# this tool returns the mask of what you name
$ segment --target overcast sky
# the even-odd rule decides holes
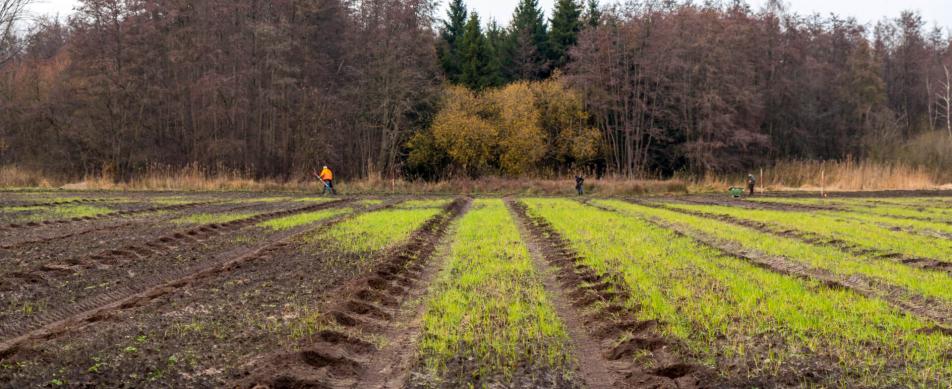
[[[834,13],[843,16],[854,16],[862,23],[874,22],[886,17],[895,18],[903,9],[919,10],[930,27],[935,24],[947,28],[952,27],[952,1],[948,0],[787,0],[787,4],[791,5],[792,10],[802,14],[819,13],[823,15]],[[507,24],[518,0],[467,0],[467,4],[478,12],[484,21],[494,17],[500,24]],[[33,7],[34,14],[59,14],[63,16],[70,13],[72,9],[79,1],[75,0],[38,0]],[[539,0],[548,15],[552,7],[554,0]],[[758,9],[767,0],[749,0],[754,9]],[[447,0],[442,0],[439,16],[444,17]],[[611,0],[600,0],[603,4]]]

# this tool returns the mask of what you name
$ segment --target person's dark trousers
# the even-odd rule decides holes
[[[584,191],[582,186],[578,186],[576,187],[577,191],[577,194],[580,196],[584,195]]]
[[[755,186],[753,184],[749,184],[751,185],[748,185],[749,193],[750,196],[753,196],[755,191]]]
[[[332,180],[328,180],[324,181],[324,190],[322,191],[322,195],[326,195],[329,191],[332,195],[336,195],[336,192],[333,186],[333,184]]]

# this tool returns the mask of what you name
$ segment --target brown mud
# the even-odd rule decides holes
[[[17,343],[44,333],[48,327],[54,329],[64,327],[56,323],[65,322],[67,328],[77,315],[82,320],[112,306],[151,296],[155,291],[164,289],[164,285],[176,285],[180,280],[213,271],[236,260],[241,261],[300,232],[296,229],[271,235],[256,244],[238,245],[228,239],[229,234],[268,219],[340,205],[342,200],[264,214],[232,222],[198,227],[153,238],[145,244],[107,250],[82,258],[75,264],[69,263],[59,267],[44,265],[34,271],[11,275],[22,281],[15,293],[4,294],[4,299],[15,299],[36,305],[33,312],[6,309],[0,324],[0,338],[5,339],[0,345],[0,354],[13,347],[7,343]],[[180,247],[191,252],[191,260],[169,267],[168,257],[174,253],[181,253]],[[204,245],[204,241],[216,238],[215,244]]]
[[[355,212],[322,221],[315,225],[299,228],[285,240],[276,243],[242,261],[232,263],[183,284],[176,284],[167,292],[129,303],[99,315],[86,325],[73,328],[67,336],[36,340],[24,344],[19,351],[1,362],[18,367],[11,376],[23,386],[34,386],[51,377],[60,377],[71,386],[150,387],[222,387],[243,371],[240,367],[252,356],[280,348],[290,348],[300,336],[315,336],[341,342],[315,323],[322,315],[315,304],[336,299],[336,287],[376,266],[361,257],[331,250],[307,238],[363,212]],[[391,202],[365,209],[369,212],[393,206]],[[358,350],[369,345],[357,342],[351,348]],[[87,370],[91,365],[96,367],[95,373]]]
[[[705,367],[690,362],[677,342],[660,335],[655,321],[637,321],[637,308],[629,308],[626,302],[629,291],[620,274],[599,274],[584,264],[579,256],[546,220],[529,217],[522,203],[510,203],[511,210],[515,213],[531,244],[545,260],[546,288],[552,293],[559,314],[573,338],[579,363],[580,375],[587,387],[624,388],[709,388],[730,386]]]
[[[415,315],[418,307],[405,307],[407,301],[422,295],[433,275],[432,256],[452,221],[457,219],[467,208],[470,200],[458,199],[446,207],[444,212],[428,221],[410,237],[407,243],[383,255],[377,270],[342,285],[330,294],[337,297],[321,310],[326,312],[327,328],[317,337],[310,338],[300,344],[297,351],[289,352],[283,351],[257,356],[247,363],[245,371],[229,386],[255,388],[350,388],[399,386],[407,373],[405,354],[411,352],[404,348],[413,342],[417,327],[402,327],[395,319]],[[387,339],[382,349],[366,339]]]

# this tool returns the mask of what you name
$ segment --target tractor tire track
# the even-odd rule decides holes
[[[428,221],[412,235],[406,244],[384,255],[385,259],[377,270],[348,283],[328,294],[340,297],[327,308],[327,316],[334,326],[342,330],[325,329],[316,336],[316,341],[305,344],[302,350],[291,353],[284,352],[260,357],[246,373],[245,377],[229,386],[246,388],[261,387],[373,388],[401,386],[409,359],[407,347],[412,344],[418,331],[412,325],[408,328],[398,327],[397,318],[412,317],[423,312],[419,306],[415,311],[405,303],[414,297],[422,295],[433,276],[432,258],[451,223],[466,211],[470,200],[458,199],[445,208],[444,212]],[[378,336],[389,340],[388,344],[381,349],[348,333],[352,331],[368,336]]]
[[[660,335],[655,321],[636,321],[636,311],[626,307],[625,301],[629,293],[621,274],[599,274],[581,262],[581,258],[546,220],[529,216],[524,204],[507,201],[510,211],[514,214],[536,264],[544,276],[545,287],[552,297],[558,313],[573,340],[581,376],[589,388],[685,388],[716,387],[717,378],[712,373],[697,365],[685,361],[678,349],[677,343]],[[632,360],[639,353],[646,353],[654,368],[646,369]]]
[[[900,287],[889,285],[861,275],[837,275],[828,271],[807,266],[784,257],[770,255],[743,247],[741,244],[725,241],[701,232],[695,231],[687,227],[655,218],[643,218],[648,222],[726,254],[749,262],[770,271],[807,280],[816,280],[829,287],[852,291],[866,297],[882,300],[905,312],[928,319],[936,323],[933,330],[952,335],[952,306],[935,300],[918,295]],[[618,211],[606,207],[590,204],[588,205],[610,212],[618,213]]]
[[[323,227],[320,223],[315,226],[305,226],[289,230],[270,237],[267,241],[249,248],[234,249],[219,255],[209,261],[182,268],[144,280],[137,280],[134,285],[127,284],[109,292],[88,298],[76,304],[54,311],[48,311],[26,321],[0,324],[0,336],[7,339],[0,341],[0,359],[15,353],[24,342],[49,339],[69,331],[103,319],[112,311],[137,307],[198,280],[209,277],[240,265],[245,262],[266,257],[270,251],[287,245],[292,238]],[[272,217],[284,216],[290,214],[315,210],[345,203],[350,200],[337,201],[273,213]]]
[[[134,307],[140,301],[153,299],[196,279],[217,273],[222,269],[251,259],[265,250],[304,232],[299,228],[276,234],[263,243],[247,248],[233,249],[202,262],[143,279],[134,279],[107,292],[89,297],[79,302],[57,309],[50,310],[22,320],[11,320],[0,324],[0,339],[7,339],[0,342],[0,359],[25,341],[56,335],[78,323],[96,321],[97,315],[112,309]],[[265,214],[232,222],[196,227],[184,232],[179,232],[158,238],[141,246],[129,247],[119,250],[106,250],[103,254],[90,256],[116,264],[117,258],[128,257],[139,259],[144,257],[135,250],[148,250],[147,256],[157,256],[177,248],[168,244],[195,241],[195,236],[205,236],[218,235],[254,223],[274,218],[336,206],[349,202],[349,200],[336,201]],[[62,272],[73,271],[72,267],[63,268],[47,266],[46,272]]]

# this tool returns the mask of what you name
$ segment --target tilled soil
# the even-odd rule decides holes
[[[365,271],[367,267],[351,255],[324,250],[317,244],[309,244],[293,238],[305,232],[327,227],[349,215],[282,234],[288,238],[262,244],[263,249],[237,256],[232,262],[170,285],[99,314],[88,324],[74,329],[70,336],[60,336],[51,341],[35,340],[24,345],[4,362],[18,366],[10,380],[13,385],[41,385],[52,377],[74,385],[99,385],[133,387],[220,387],[240,373],[246,360],[255,355],[277,349],[292,347],[300,337],[311,336],[318,330],[319,302],[333,298],[329,293],[340,283]]]
[[[295,350],[264,354],[249,361],[242,376],[229,386],[291,388],[297,387],[336,388],[388,387],[388,383],[399,382],[406,373],[399,357],[394,359],[395,346],[404,345],[412,330],[399,326],[395,319],[406,317],[413,308],[404,306],[407,300],[420,295],[432,276],[432,270],[427,271],[432,256],[451,222],[464,212],[469,200],[458,199],[448,206],[444,212],[424,224],[403,246],[382,254],[375,271],[367,272],[356,279],[343,284],[330,293],[336,298],[320,308],[325,314],[323,330],[302,340]]]
[[[33,267],[29,271],[8,273],[4,276],[6,291],[2,296],[6,303],[0,312],[0,336],[10,337],[61,319],[70,315],[134,293],[178,276],[181,272],[189,272],[246,250],[261,242],[282,234],[254,226],[255,223],[296,213],[336,206],[336,202],[316,205],[284,205],[250,218],[226,223],[201,226],[179,226],[160,233],[148,231],[133,243],[79,255],[61,263],[47,263]]]
[[[546,287],[553,297],[557,310],[573,339],[580,377],[588,388],[682,388],[721,387],[725,384],[711,372],[696,364],[686,357],[677,343],[660,335],[655,321],[636,321],[637,313],[626,306],[625,301],[629,292],[620,274],[599,274],[584,264],[570,246],[545,220],[529,218],[523,204],[509,202],[510,208],[515,214],[533,255],[545,260],[536,262],[546,276]],[[656,366],[649,370],[643,366]]]

